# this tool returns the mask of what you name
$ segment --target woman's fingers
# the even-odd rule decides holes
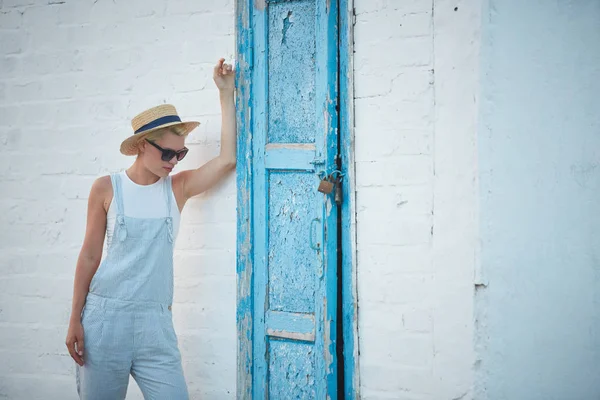
[[[224,58],[220,58],[214,68],[214,74],[217,75],[221,75],[221,73],[225,59]]]
[[[77,353],[80,357],[83,357],[84,353],[84,344],[83,337],[79,337],[81,338],[78,338],[76,344],[75,342]]]
[[[83,357],[78,354],[76,350],[76,339],[72,338],[68,339],[66,343],[69,353],[75,362],[81,366],[83,366]]]
[[[228,75],[233,73],[233,68],[231,64],[227,64],[224,62],[226,58],[220,58],[217,64],[215,65],[214,70],[214,75],[217,76],[221,76]]]

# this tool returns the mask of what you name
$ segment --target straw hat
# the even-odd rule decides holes
[[[123,155],[138,155],[138,143],[146,137],[150,133],[162,128],[178,125],[184,128],[184,132],[183,136],[187,136],[191,131],[197,127],[200,123],[195,121],[182,122],[174,106],[169,104],[163,104],[144,111],[133,118],[131,123],[134,134],[126,139],[121,143],[120,150]]]

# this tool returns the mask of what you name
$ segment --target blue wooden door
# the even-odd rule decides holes
[[[317,191],[320,177],[335,170],[338,151],[338,118],[337,114],[338,90],[337,2],[328,0],[269,1],[249,0],[246,4],[249,31],[243,51],[246,57],[241,73],[252,80],[246,95],[251,117],[246,119],[252,139],[248,141],[251,170],[251,182],[242,183],[250,190],[243,202],[249,204],[250,240],[243,236],[244,243],[251,243],[252,282],[249,302],[242,301],[251,311],[251,325],[238,310],[238,326],[241,332],[252,325],[251,352],[250,380],[252,399],[335,399],[337,394],[336,333],[337,279],[337,207],[332,194],[326,195]],[[248,398],[248,392],[238,388],[241,397]]]

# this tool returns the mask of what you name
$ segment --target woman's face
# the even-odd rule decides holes
[[[164,177],[168,176],[178,162],[176,155],[168,161],[164,161],[161,159],[162,153],[160,150],[145,140],[140,145],[140,152],[139,156],[143,162],[144,166],[154,174],[160,177]],[[166,132],[159,138],[152,141],[157,145],[166,150],[168,149],[176,151],[183,150],[185,138],[170,132]]]

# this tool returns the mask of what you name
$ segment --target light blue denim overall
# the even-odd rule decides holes
[[[82,323],[84,330],[84,367],[77,366],[77,389],[81,400],[114,400],[125,399],[130,373],[137,382],[146,400],[171,400],[188,399],[187,387],[184,378],[177,339],[172,322],[171,306],[173,297],[173,225],[171,216],[171,178],[163,179],[167,205],[167,216],[163,218],[134,218],[125,216],[124,211],[120,175],[111,175],[117,217],[113,237],[104,260],[93,277],[82,314]]]

